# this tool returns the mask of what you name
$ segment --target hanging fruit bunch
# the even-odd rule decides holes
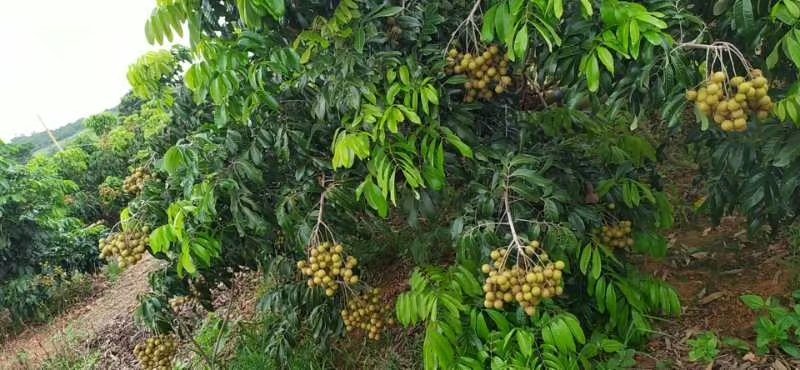
[[[502,309],[513,302],[517,302],[529,316],[535,315],[536,307],[542,300],[563,295],[563,270],[565,266],[565,262],[559,260],[554,262],[550,260],[548,255],[541,248],[540,242],[532,241],[520,251],[515,251],[517,244],[512,242],[513,248],[500,248],[493,250],[490,254],[492,264],[484,264],[481,269],[483,273],[488,275],[483,288],[485,295],[484,304],[486,308]]]
[[[380,333],[386,326],[394,324],[394,320],[389,316],[392,311],[391,307],[381,300],[380,292],[380,288],[373,288],[362,294],[351,296],[347,304],[345,309],[340,312],[347,331],[361,330],[366,333],[369,339],[377,340],[380,339]]]
[[[104,238],[99,241],[100,257],[106,259],[116,257],[120,268],[125,268],[136,264],[142,259],[149,241],[149,227],[145,226],[138,230],[126,230],[113,233]]]
[[[631,236],[632,232],[632,221],[625,220],[613,225],[609,225],[603,226],[600,234],[602,242],[606,245],[619,248],[631,247],[635,244],[634,240]]]
[[[724,132],[743,132],[747,130],[748,122],[751,117],[761,120],[768,118],[772,111],[774,104],[768,94],[769,90],[769,82],[763,75],[761,70],[752,68],[741,52],[732,44],[725,42],[716,42],[710,45],[687,43],[677,47],[703,49],[711,59],[707,65],[710,72],[706,80],[702,82],[697,90],[690,90],[686,92],[686,99],[694,103],[698,112],[704,116],[713,120]],[[744,76],[735,74],[734,63],[734,55],[747,72]],[[734,71],[733,78],[728,75],[729,69]]]
[[[172,369],[171,362],[177,351],[177,341],[175,335],[171,334],[169,335],[160,335],[149,338],[135,346],[134,353],[142,369],[149,370],[167,370]]]
[[[98,187],[98,192],[102,203],[108,204],[114,201],[119,198],[122,194],[123,180],[117,177],[112,176],[108,176]]]
[[[469,80],[464,83],[464,102],[471,102],[478,100],[490,101],[496,96],[506,92],[513,85],[513,80],[509,73],[509,60],[505,53],[496,45],[492,45],[474,54],[460,51],[454,48],[449,50],[447,56],[447,65],[444,71],[449,75],[465,74]]]
[[[309,251],[307,260],[298,262],[297,267],[304,275],[309,277],[307,284],[311,288],[319,286],[324,288],[326,296],[332,296],[339,290],[339,284],[349,285],[353,285],[359,282],[359,278],[354,271],[357,266],[358,262],[356,258],[352,256],[345,256],[343,245],[324,242],[312,247]]]
[[[133,173],[124,179],[123,185],[123,189],[126,192],[134,195],[140,193],[143,189],[145,184],[148,180],[152,179],[152,175],[143,167],[137,167]]]
[[[174,312],[178,313],[182,311],[186,308],[190,308],[194,302],[194,298],[187,296],[176,296],[169,299],[168,302],[173,311]]]
[[[117,199],[121,195],[120,191],[105,184],[101,184],[98,191],[100,198],[103,203],[110,203]]]

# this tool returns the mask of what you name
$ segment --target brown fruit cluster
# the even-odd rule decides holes
[[[356,295],[351,298],[346,307],[341,313],[347,332],[360,329],[367,333],[368,339],[378,340],[382,329],[389,325],[394,325],[394,320],[389,315],[392,309],[381,301],[380,292],[380,288],[374,288],[361,295]]]
[[[119,190],[104,184],[99,187],[99,193],[101,200],[105,203],[109,203],[113,201],[118,198],[122,194]]]
[[[456,49],[448,50],[446,73],[450,75],[457,74],[466,74],[469,79],[464,85],[465,93],[464,102],[472,102],[479,99],[487,101],[507,91],[514,81],[509,74],[509,58],[495,45],[491,45],[482,52],[475,55],[461,52]]]
[[[153,178],[146,169],[142,167],[137,167],[133,173],[124,179],[123,185],[123,189],[128,193],[133,194],[137,194],[142,191],[146,182]]]
[[[185,308],[189,307],[194,301],[193,297],[183,296],[176,296],[169,299],[168,302],[174,312],[181,312]]]
[[[172,369],[171,362],[177,351],[177,341],[174,335],[161,335],[149,338],[144,342],[137,344],[134,349],[134,353],[142,369],[149,370],[167,370]]]
[[[714,72],[708,80],[697,90],[689,90],[686,94],[687,100],[694,102],[697,109],[706,116],[713,119],[724,132],[742,132],[747,130],[748,114],[753,114],[757,119],[762,120],[768,118],[773,108],[774,104],[768,94],[769,84],[760,69],[752,69],[749,74],[747,79],[741,75],[729,79],[725,73],[720,71]]]
[[[603,226],[601,233],[602,242],[606,245],[619,248],[630,247],[634,246],[634,240],[631,236],[632,230],[632,225],[631,221],[624,220],[615,225],[607,226]]]
[[[543,300],[563,294],[563,271],[566,262],[561,261],[549,262],[549,256],[543,252],[539,253],[540,243],[534,240],[520,252],[521,256],[510,269],[506,266],[508,262],[516,252],[509,254],[510,249],[499,248],[492,251],[490,255],[493,261],[492,265],[484,264],[481,269],[488,276],[483,287],[485,294],[484,304],[486,308],[502,309],[508,304],[515,302],[519,303],[527,314],[531,316],[535,314],[537,305]]]
[[[147,247],[149,239],[149,227],[145,226],[138,230],[131,230],[114,233],[99,241],[100,254],[101,258],[108,259],[112,257],[117,257],[119,267],[124,269],[137,263],[142,259]]]
[[[308,287],[312,287],[320,286],[324,288],[326,296],[332,296],[337,292],[339,283],[350,285],[355,284],[359,282],[359,277],[355,274],[353,270],[357,265],[357,259],[352,256],[344,256],[344,246],[339,244],[333,245],[327,241],[311,248],[307,260],[298,262],[297,267],[303,274],[309,277],[308,282]]]

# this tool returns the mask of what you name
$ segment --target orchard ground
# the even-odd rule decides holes
[[[722,347],[713,369],[797,369],[800,363],[774,356],[755,356],[753,346],[755,335],[753,324],[757,316],[738,299],[742,294],[757,294],[763,296],[786,297],[800,285],[798,277],[798,258],[786,240],[780,240],[764,247],[762,242],[749,239],[743,229],[743,219],[726,217],[720,226],[684,226],[669,232],[671,248],[668,257],[664,261],[642,260],[642,264],[649,273],[663,278],[679,290],[685,311],[678,319],[660,322],[647,347],[643,348],[637,358],[641,369],[704,369],[709,367],[688,362],[688,340],[705,331],[715,332],[721,338],[739,338],[749,343],[751,349]],[[158,261],[149,258],[123,272],[119,280],[88,301],[47,325],[31,328],[4,344],[0,357],[0,369],[36,369],[50,357],[60,354],[66,342],[85,356],[97,356],[95,367],[136,368],[134,357],[125,350],[147,335],[132,323],[132,314],[136,306],[136,296],[149,290],[146,274],[160,267]],[[378,343],[355,337],[342,340],[334,351],[359,355],[339,356],[337,367],[342,369],[373,365],[390,361],[402,368],[418,368],[418,350],[419,330],[395,328]],[[384,299],[391,300],[406,289],[411,265],[398,260],[384,267],[378,285],[383,289]],[[254,313],[257,299],[254,285],[234,299],[240,302],[237,311]],[[182,354],[189,355],[189,344],[184,341]],[[238,320],[249,320],[253,314],[243,314]]]

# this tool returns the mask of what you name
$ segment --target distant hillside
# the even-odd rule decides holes
[[[17,137],[11,140],[11,144],[18,144],[23,145],[28,144],[33,145],[32,152],[37,152],[41,150],[46,149],[52,146],[52,142],[46,131],[41,131],[30,135]],[[63,144],[71,138],[85,129],[83,122],[84,118],[82,118],[74,122],[53,130],[53,134],[58,141]]]

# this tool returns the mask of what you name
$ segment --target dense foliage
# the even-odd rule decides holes
[[[800,62],[799,6],[795,0],[643,1],[598,0],[389,1],[159,0],[144,29],[149,42],[159,44],[188,32],[189,46],[145,53],[127,72],[132,89],[115,114],[105,113],[85,120],[92,134],[52,156],[0,168],[11,176],[5,201],[43,206],[30,229],[38,233],[73,216],[86,220],[107,220],[113,235],[102,240],[103,252],[131,265],[139,260],[145,243],[151,255],[169,262],[170,268],[151,276],[152,293],[142,298],[137,318],[162,336],[175,329],[170,300],[186,296],[210,308],[212,287],[229,282],[236,269],[262,263],[273,284],[261,301],[265,339],[247,341],[243,351],[256,342],[275,364],[291,364],[295,348],[306,348],[310,337],[323,350],[353,326],[365,329],[373,340],[394,320],[383,317],[390,301],[400,326],[424,325],[421,362],[425,368],[622,368],[634,365],[632,348],[643,343],[652,331],[652,317],[680,315],[679,297],[670,286],[637,271],[641,256],[663,258],[668,244],[661,233],[673,226],[673,210],[656,167],[664,138],[643,134],[660,125],[689,132],[709,190],[703,206],[716,218],[738,211],[748,216],[752,230],[793,220],[800,210],[800,137],[792,123],[800,123],[800,98],[795,79]],[[397,257],[416,263],[408,291],[395,298],[374,289],[386,261]],[[13,266],[27,270],[44,260],[32,254]],[[29,184],[53,188],[43,193]],[[132,245],[125,235],[138,235]]]

